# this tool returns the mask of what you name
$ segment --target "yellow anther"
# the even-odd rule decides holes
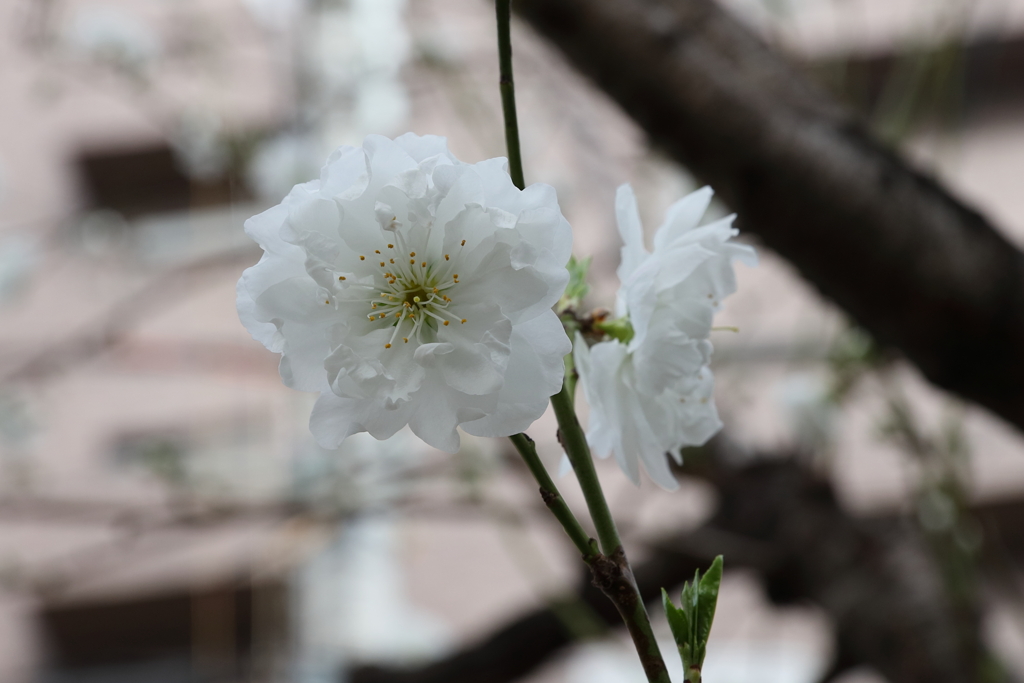
[[[394,245],[392,244],[388,244],[387,246],[390,250],[390,248],[394,248]]]
[[[396,312],[395,315],[396,318],[400,318],[402,314],[402,311],[400,310]]]
[[[467,319],[461,319],[460,323],[463,324],[465,324],[467,321]]]
[[[338,280],[339,279],[341,281],[345,281],[346,279],[346,277],[344,276],[339,276]]]
[[[390,260],[389,258],[389,262],[392,264],[395,264],[395,262],[393,258],[392,258]]]
[[[329,304],[330,302],[329,300],[325,300],[325,304]]]
[[[408,343],[408,338],[403,337],[403,341],[404,343]]]
[[[466,241],[464,238],[461,242],[461,246],[465,246],[466,242]]]
[[[439,292],[438,288],[436,287],[435,286],[432,290],[433,293],[436,294]]]
[[[379,255],[380,254],[381,254],[380,250],[375,250],[375,253]]]
[[[446,261],[450,260],[450,256],[447,254],[445,254],[444,257]]]
[[[415,259],[410,259],[410,264],[414,265],[415,263]]]
[[[450,321],[446,320],[442,322],[444,326],[448,326]]]
[[[364,255],[360,255],[359,258],[362,261],[366,260]]]
[[[424,261],[422,262],[421,263],[421,267],[426,267],[427,263]]]
[[[410,252],[410,257],[414,257],[416,256],[416,252],[415,251],[411,251],[413,252]]]
[[[380,261],[379,263],[380,267],[384,267],[385,265],[385,261]]]
[[[407,308],[411,307],[410,306],[410,303],[407,301],[406,301],[402,303]]]
[[[389,343],[387,343],[383,346],[387,349],[390,349],[392,345]]]
[[[378,303],[374,303],[370,306],[374,309],[376,309],[378,305],[376,304]]]

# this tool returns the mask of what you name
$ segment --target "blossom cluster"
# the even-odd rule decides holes
[[[640,483],[640,464],[657,484],[673,491],[678,485],[668,465],[666,453],[680,462],[682,446],[703,444],[722,427],[712,396],[713,377],[709,368],[712,346],[709,340],[713,316],[724,298],[736,290],[733,260],[756,266],[756,254],[751,247],[730,241],[735,234],[732,215],[700,226],[712,198],[712,190],[706,186],[673,204],[655,235],[653,252],[647,252],[634,191],[626,184],[616,194],[616,215],[623,244],[618,274],[620,281],[616,312],[628,334],[600,342],[589,348],[581,337],[576,340],[574,358],[590,409],[588,441],[598,456],[613,454],[620,467],[634,483]]]
[[[511,181],[504,158],[467,165],[450,153],[444,138],[408,134],[395,139],[369,135],[361,147],[341,147],[328,160],[318,179],[294,187],[282,203],[246,221],[246,231],[266,252],[258,264],[246,270],[236,288],[239,315],[254,337],[281,356],[280,373],[288,387],[320,393],[309,424],[321,447],[336,448],[350,435],[364,431],[378,439],[389,438],[406,425],[429,445],[453,453],[460,447],[458,428],[477,436],[507,436],[526,430],[545,410],[548,398],[562,387],[565,356],[574,350],[553,307],[566,289],[572,236],[552,188],[538,183],[520,191]],[[709,369],[711,320],[722,299],[736,290],[732,261],[757,262],[752,248],[733,242],[732,216],[700,226],[713,194],[706,187],[673,204],[647,252],[634,193],[624,185],[616,197],[616,212],[623,243],[616,322],[605,327],[610,337],[589,347],[581,336],[576,342],[574,359],[590,409],[588,440],[599,457],[612,454],[630,479],[639,484],[641,466],[661,487],[676,488],[665,453],[678,459],[681,446],[703,443],[721,427],[712,397],[713,378]]]

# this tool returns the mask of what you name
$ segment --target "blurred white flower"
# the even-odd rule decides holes
[[[230,161],[228,148],[225,142],[225,131],[221,118],[212,111],[197,108],[185,112],[178,122],[170,141],[178,161],[190,177],[209,180],[223,174]]]
[[[450,646],[451,636],[444,624],[429,612],[417,606],[409,599],[400,551],[400,530],[393,519],[383,516],[357,518],[341,528],[329,547],[302,568],[297,577],[298,589],[297,641],[299,669],[290,680],[307,681],[337,681],[339,670],[362,663],[411,664],[438,657]]]
[[[10,298],[20,290],[26,283],[35,269],[39,258],[39,251],[36,243],[26,238],[15,236],[0,243],[0,302]]]
[[[65,34],[65,39],[73,50],[92,59],[109,62],[132,72],[139,72],[159,55],[161,47],[158,38],[149,28],[121,10],[105,6],[82,6],[76,13]]]
[[[665,458],[666,452],[679,461],[681,446],[703,444],[722,427],[713,400],[713,378],[709,366],[712,347],[708,339],[714,314],[723,298],[737,289],[731,262],[736,259],[755,266],[757,256],[751,247],[728,241],[738,233],[732,226],[733,216],[699,226],[713,194],[709,188],[700,189],[672,205],[655,236],[653,253],[646,250],[635,196],[628,184],[619,188],[616,200],[617,219],[623,242],[617,312],[623,319],[620,337],[599,343],[588,349],[582,338],[576,340],[575,357],[581,383],[591,408],[587,435],[594,452],[601,458],[613,453],[622,470],[638,485],[641,464],[654,481],[670,491],[678,487]]]
[[[323,158],[323,153],[318,145],[308,136],[291,133],[283,133],[262,141],[257,148],[247,169],[248,180],[260,198],[275,199],[287,194],[290,188],[317,173]]]
[[[559,390],[563,373],[562,357],[571,347],[552,306],[565,288],[572,235],[551,187],[535,184],[520,192],[512,183],[503,158],[465,165],[448,152],[444,138],[407,134],[395,140],[369,135],[361,148],[343,147],[332,154],[319,179],[295,187],[281,204],[246,222],[246,232],[266,250],[261,262],[244,273],[238,285],[238,313],[254,337],[282,356],[280,371],[287,386],[321,393],[311,416],[310,429],[322,447],[336,447],[351,434],[366,431],[379,440],[390,437],[406,424],[428,444],[451,453],[459,449],[457,426],[476,436],[505,436],[524,430],[543,413],[549,396]]]
[[[264,29],[272,31],[281,31],[287,28],[298,14],[302,6],[302,0],[243,0],[243,5],[260,24]]]
[[[827,450],[835,440],[838,418],[838,408],[830,395],[830,386],[824,377],[811,373],[794,373],[785,377],[778,387],[777,395],[792,429],[794,438],[798,445],[813,453]]]

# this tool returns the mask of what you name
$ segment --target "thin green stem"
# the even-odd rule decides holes
[[[521,190],[525,188],[525,184],[520,145],[514,87],[510,27],[511,0],[496,0],[500,79],[499,81],[504,119],[509,171],[513,183]]]
[[[610,555],[622,546],[621,540],[598,478],[585,436],[575,412],[568,382],[564,382],[560,392],[551,397],[551,401],[559,427],[561,441],[580,484],[587,505],[593,520],[602,551],[606,555]]]
[[[545,501],[562,524],[592,570],[595,582],[616,606],[628,629],[650,683],[671,683],[644,605],[628,562],[616,527],[602,490],[584,434],[575,413],[573,397],[574,381],[570,361],[566,369],[566,377],[560,392],[550,398],[558,421],[560,437],[580,484],[598,535],[602,552],[598,552],[558,493],[553,482],[537,456],[534,443],[521,433],[511,437],[541,486],[542,496],[546,490],[554,496],[545,496]],[[511,0],[495,0],[496,5],[501,93],[510,176],[514,184],[521,190],[525,188],[515,101],[510,30]]]
[[[585,560],[589,563],[599,553],[594,542],[580,524],[571,510],[565,502],[538,455],[534,441],[527,434],[519,433],[509,437],[540,486],[541,497],[564,529]]]
[[[590,564],[595,576],[595,582],[614,603],[626,625],[650,683],[671,683],[644,604],[637,587],[619,535],[601,486],[585,436],[574,409],[569,367],[560,393],[550,397],[559,426],[560,439],[578,479],[599,538],[602,552],[598,562]]]

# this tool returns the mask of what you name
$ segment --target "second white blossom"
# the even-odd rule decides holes
[[[635,195],[628,184],[618,189],[616,204],[617,221],[623,242],[617,312],[627,323],[625,337],[603,341],[590,348],[578,337],[575,347],[575,359],[582,386],[591,409],[587,437],[593,450],[601,458],[613,453],[619,465],[634,483],[639,483],[641,464],[654,481],[670,491],[678,487],[665,455],[669,454],[678,461],[681,447],[703,444],[722,427],[713,401],[713,376],[708,366],[713,348],[709,340],[713,316],[724,298],[736,290],[733,260],[756,266],[756,254],[751,247],[730,241],[738,233],[732,226],[734,215],[700,226],[713,194],[710,188],[699,189],[672,205],[654,239],[654,251],[646,251]]]

